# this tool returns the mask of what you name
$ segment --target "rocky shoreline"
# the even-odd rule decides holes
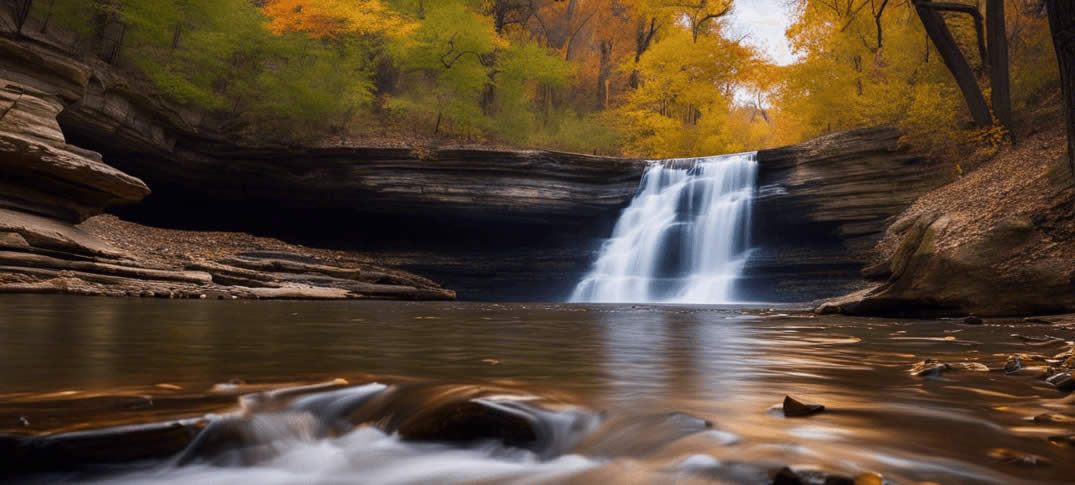
[[[0,293],[55,293],[104,296],[133,296],[167,298],[255,299],[380,299],[403,300],[453,300],[456,294],[421,276],[375,264],[368,258],[349,252],[320,250],[240,233],[192,231],[151,228],[124,221],[109,215],[99,215],[72,228],[88,239],[103,245],[117,258],[78,258],[72,253],[47,253],[28,245],[8,245],[0,254]]]

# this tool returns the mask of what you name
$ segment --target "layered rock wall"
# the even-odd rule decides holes
[[[754,245],[758,248],[747,266],[746,298],[803,301],[840,294],[861,287],[864,283],[861,270],[872,258],[872,249],[893,219],[923,193],[944,183],[947,179],[938,165],[913,152],[902,142],[900,133],[895,128],[877,127],[830,134],[800,144],[759,152],[759,194],[754,211]]]
[[[120,249],[75,225],[118,205],[138,203],[151,192],[143,181],[106,163],[100,154],[69,143],[57,117],[75,119],[75,126],[89,126],[110,143],[103,148],[124,145],[126,153],[141,153],[147,160],[165,162],[161,154],[174,153],[174,140],[182,121],[159,103],[104,78],[97,70],[32,39],[0,37],[0,293],[59,293],[183,297],[310,298],[339,299],[362,298],[391,299],[453,299],[455,294],[422,277],[380,268],[328,265],[305,255],[283,254],[299,262],[281,260],[279,255],[234,257],[226,261],[197,260],[184,255],[174,261],[152,262]]]
[[[1075,312],[1075,197],[1071,172],[1065,164],[1064,133],[1057,126],[1023,137],[1017,145],[1004,147],[983,165],[955,181],[922,195],[886,229],[876,260],[865,272],[879,281],[871,287],[824,304],[818,311],[855,314],[927,317],[973,315],[986,317]]]
[[[153,194],[123,214],[145,223],[259,232],[298,241],[373,252],[387,262],[434,278],[471,299],[553,300],[563,298],[588,268],[620,212],[634,194],[646,162],[568,153],[466,149],[425,150],[339,146],[300,147],[229,140],[207,121],[152,94],[152,90],[99,62],[74,60],[44,39],[0,39],[0,77],[32,82],[50,100],[37,111],[58,117],[60,129],[41,134],[101,152],[115,173],[102,176],[109,190],[82,194],[72,199],[93,199],[96,208],[138,199],[117,174],[132,174],[153,188]],[[931,166],[904,150],[894,130],[877,129],[835,134],[807,143],[758,153],[761,194],[756,207],[755,242],[759,248],[749,266],[746,298],[797,301],[835,295],[859,284],[864,251],[883,230],[886,219],[901,211],[917,194],[936,183]],[[63,196],[50,200],[33,193],[19,208],[74,222],[92,213]],[[45,184],[23,178],[9,192],[44,190]],[[56,186],[54,193],[86,192],[84,188]]]

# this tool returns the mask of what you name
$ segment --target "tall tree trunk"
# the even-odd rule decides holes
[[[489,73],[488,78],[488,82],[483,89],[481,97],[481,106],[484,115],[491,117],[498,115],[497,96],[495,77],[498,72],[494,70]]]
[[[182,30],[182,23],[177,23],[175,27],[173,32],[173,36],[171,46],[171,50],[174,51],[177,49],[180,41]]]
[[[988,106],[975,78],[974,74],[944,21],[942,16],[935,10],[927,6],[930,2],[926,0],[917,0],[914,5],[926,31],[942,58],[945,64],[955,79],[964,97],[975,123],[980,127],[988,127],[992,125],[992,118]]]
[[[991,76],[991,98],[994,112],[1001,124],[1011,132],[1013,128],[1010,88],[1010,81],[1007,37],[1004,6],[1004,0],[987,0],[987,13],[988,53]]]
[[[550,45],[558,50],[563,49],[567,44],[574,29],[574,20],[578,4],[578,0],[569,0],[568,4],[565,8],[564,14],[560,22],[559,29],[557,29],[554,39],[550,39]]]
[[[612,67],[613,40],[608,39],[606,40],[601,40],[599,44],[600,55],[599,66],[597,76],[597,110],[607,109],[609,95],[608,91],[609,79],[611,73]]]
[[[880,50],[883,48],[883,37],[882,18],[884,11],[888,4],[888,0],[885,0],[880,6],[874,15],[875,24],[876,28],[877,44],[877,49]]]
[[[1068,143],[1068,157],[1073,176],[1075,176],[1075,3],[1071,0],[1046,0],[1051,31],[1060,69],[1063,101],[1065,110],[1067,139]]]
[[[124,44],[127,31],[127,27],[126,24],[120,24],[120,31],[118,39],[117,38],[108,56],[107,62],[111,65],[114,65],[121,51]]]
[[[657,19],[653,16],[647,25],[644,18],[638,19],[635,38],[635,53],[634,60],[636,66],[640,60],[641,56],[650,46],[654,37],[657,32]],[[628,80],[628,84],[636,90],[639,86],[639,72],[636,67],[631,73]]]
[[[28,18],[34,0],[16,0],[13,2],[14,18],[16,25],[16,32],[21,34],[23,26]]]
[[[984,33],[983,20],[980,10],[980,6],[981,0],[977,1],[978,5],[973,6],[959,3],[941,2],[934,2],[930,0],[913,0],[916,6],[928,7],[935,10],[955,12],[969,15],[972,19],[974,23],[979,55],[980,64],[983,68],[988,63]]]

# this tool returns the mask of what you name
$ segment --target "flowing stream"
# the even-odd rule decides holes
[[[655,302],[713,304],[735,302],[735,282],[740,275],[748,253],[751,216],[751,202],[754,195],[757,165],[754,152],[711,157],[654,161],[645,172],[636,195],[620,217],[609,240],[604,244],[590,273],[579,282],[571,297],[571,302],[618,303],[650,303]]]
[[[0,297],[0,482],[154,484],[377,484],[735,483],[769,485],[775,472],[786,465],[820,485],[827,473],[850,477],[878,472],[889,484],[1067,484],[1075,474],[1075,400],[1037,377],[1048,360],[1072,351],[1073,326],[994,321],[975,327],[948,321],[849,318],[728,306],[684,305],[541,305],[460,303],[181,301],[23,295]],[[788,395],[827,406],[821,414],[793,419],[774,407]],[[948,371],[914,376],[915,363],[928,358],[952,364]],[[1004,370],[1007,358],[1020,353],[1021,368]],[[52,473],[4,476],[17,469]],[[87,460],[108,465],[75,466]]]

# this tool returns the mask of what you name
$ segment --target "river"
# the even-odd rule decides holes
[[[492,406],[529,406],[524,411],[551,423],[570,418],[573,426],[555,433],[555,447],[511,446],[490,440],[467,442],[406,440],[376,424],[329,434],[286,433],[255,460],[194,460],[183,465],[167,460],[95,471],[18,477],[31,482],[182,483],[764,483],[781,466],[852,476],[877,472],[891,483],[1070,483],[1075,474],[1075,449],[1048,438],[1075,434],[1075,401],[1038,378],[1032,364],[1010,376],[999,370],[1011,353],[1055,354],[1068,349],[1075,334],[1070,327],[997,322],[971,326],[956,322],[816,316],[789,310],[723,306],[349,302],[182,301],[28,296],[0,296],[0,433],[34,435],[182,418],[280,415],[243,406],[237,395],[272,388],[335,381],[326,392],[351,392],[372,382],[415,390],[411,400],[435,402],[448,389],[492,389]],[[911,367],[926,358],[952,363],[979,363],[994,370],[956,369],[934,377],[912,376]],[[787,395],[826,406],[824,413],[791,419],[774,407]],[[1069,342],[1042,343],[1011,335],[1059,337]],[[288,400],[288,411],[313,409]]]

